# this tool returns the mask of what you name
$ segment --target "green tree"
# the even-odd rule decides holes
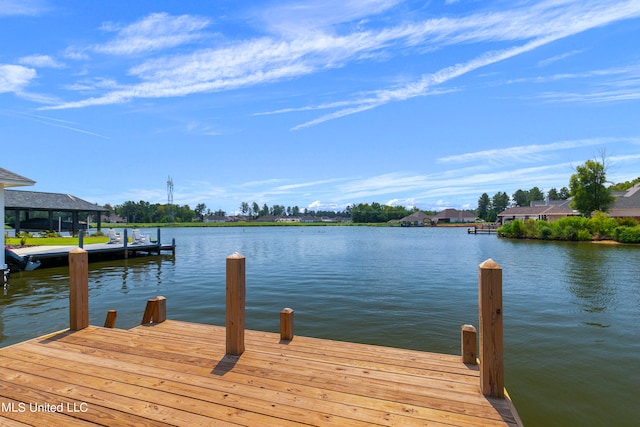
[[[611,186],[609,190],[616,191],[624,191],[628,190],[637,184],[640,183],[640,177],[637,178],[631,181],[626,181],[622,183],[618,183]],[[104,206],[107,207],[107,205]]]
[[[530,206],[530,203],[532,199],[529,191],[518,189],[512,196],[515,206],[520,207]]]
[[[497,215],[504,211],[509,205],[510,199],[506,192],[498,192],[493,196],[492,201],[492,211]]]
[[[253,216],[257,217],[260,213],[260,208],[257,202],[253,202],[252,204],[252,208]]]
[[[560,201],[561,200],[565,200],[569,198],[570,197],[570,193],[568,188],[566,187],[562,187],[559,192]]]
[[[537,201],[544,200],[545,198],[544,193],[536,186],[529,190],[529,193],[530,201]]]
[[[560,200],[560,195],[557,189],[555,188],[550,188],[548,191],[547,196],[549,199],[550,200]]]
[[[583,215],[588,217],[595,211],[607,212],[609,208],[615,200],[609,189],[605,187],[606,179],[606,164],[604,156],[602,162],[595,160],[588,160],[582,165],[576,167],[576,172],[570,177],[569,190],[572,197],[571,207],[577,210]]]
[[[246,202],[242,202],[240,206],[240,210],[243,215],[245,215],[249,212],[250,208],[248,203]]]
[[[483,193],[480,197],[478,201],[478,207],[476,213],[477,216],[482,219],[487,220],[488,220],[487,216],[489,212],[491,205],[490,207],[491,202],[488,194],[487,193]]]
[[[285,211],[285,207],[282,205],[275,204],[271,207],[270,212],[270,214],[274,216],[281,216],[283,215]]]
[[[204,218],[206,211],[206,206],[204,203],[200,203],[196,205],[195,212],[196,217],[202,221],[204,220]]]

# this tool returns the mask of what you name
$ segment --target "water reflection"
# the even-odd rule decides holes
[[[588,243],[567,245],[564,253],[565,263],[564,274],[569,292],[577,298],[575,302],[581,310],[590,313],[599,313],[616,308],[616,290],[610,279],[611,271],[610,251],[604,250],[596,245]],[[604,326],[596,322],[584,322],[591,325]]]
[[[69,282],[68,267],[42,269],[29,272],[16,272],[12,273],[0,299],[0,344],[6,345],[56,330],[68,327],[68,312]],[[131,301],[123,297],[132,294],[138,294],[137,290],[151,285],[158,290],[166,280],[164,272],[170,272],[175,265],[175,258],[171,255],[133,258],[123,260],[102,262],[89,264],[89,283],[90,311],[92,318],[91,324],[102,324],[104,314],[109,309],[122,309],[126,311],[139,311],[147,298],[155,296],[149,294]]]
[[[593,425],[637,425],[636,402],[639,388],[637,376],[631,375],[629,369],[640,364],[640,340],[636,339],[640,318],[640,247],[507,240],[485,235],[467,235],[465,229],[430,228],[417,229],[344,227],[274,228],[163,229],[163,239],[175,237],[180,246],[175,256],[142,258],[90,264],[90,324],[103,324],[108,309],[118,309],[118,328],[125,329],[139,325],[147,299],[160,295],[166,296],[171,319],[225,325],[225,258],[236,250],[247,256],[247,329],[277,330],[280,310],[288,305],[296,310],[296,334],[365,342],[455,354],[459,352],[459,327],[477,319],[477,264],[491,257],[503,268],[505,320],[505,361],[507,386],[526,425],[562,426]],[[68,327],[68,275],[66,269],[47,269],[13,276],[0,301],[0,342],[4,346]]]

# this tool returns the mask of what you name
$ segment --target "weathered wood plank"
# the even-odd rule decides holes
[[[245,354],[242,358],[243,363],[233,367],[233,372],[244,372],[246,376],[263,377],[268,376],[276,380],[301,385],[306,385],[310,383],[316,388],[325,390],[339,387],[339,391],[346,393],[353,393],[352,389],[362,389],[360,393],[369,394],[380,399],[398,399],[398,392],[402,399],[408,399],[418,405],[422,405],[425,400],[425,395],[431,394],[432,401],[428,402],[436,408],[443,407],[451,411],[459,404],[461,393],[454,391],[446,392],[435,388],[431,390],[420,385],[409,385],[401,383],[390,383],[372,378],[358,378],[340,373],[341,377],[336,377],[336,372],[328,368],[320,372],[304,371],[304,366],[293,367],[289,366],[265,368],[265,361],[259,358],[255,359]],[[91,354],[97,354],[97,350],[94,346],[98,345],[110,349],[101,354],[101,358],[110,357],[118,357],[120,344],[108,343],[101,339],[95,342],[79,340],[79,333],[64,338],[65,343],[70,345],[70,340],[80,345],[79,350],[91,348]],[[190,357],[186,364],[173,368],[180,372],[193,371],[200,365],[204,366],[207,373],[216,362],[215,358],[206,359]],[[145,361],[143,356],[155,358],[155,353],[149,351],[149,346],[143,342],[139,342],[146,350],[140,354],[146,369],[158,363],[155,359]],[[61,340],[56,339],[48,345],[48,351],[52,350],[51,346],[59,346]],[[473,412],[474,402],[461,402],[467,406],[466,410]],[[486,403],[476,391],[476,400],[475,405]],[[160,362],[161,369],[172,369],[166,363]],[[452,401],[442,398],[448,394]],[[484,413],[478,415],[487,417],[492,415]],[[224,369],[223,365],[219,363],[218,369]],[[181,363],[174,360],[169,364]],[[125,348],[134,344],[126,343]],[[288,371],[296,371],[294,375]],[[115,353],[109,355],[110,350]],[[86,333],[81,335],[94,335]],[[69,347],[64,350],[69,351]]]
[[[448,355],[410,350],[397,349],[372,345],[351,343],[298,336],[288,344],[281,345],[278,334],[246,330],[247,340],[251,340],[252,345],[261,344],[272,349],[276,352],[280,352],[284,349],[288,349],[317,356],[331,355],[338,357],[375,361],[392,365],[404,365],[437,370],[441,369],[446,372],[455,372],[466,375],[479,376],[479,370],[475,367],[467,367],[460,363],[460,357],[455,355]],[[193,339],[201,339],[205,330],[200,327],[213,328],[207,332],[212,337],[212,342],[217,335],[213,335],[216,328],[223,332],[224,328],[215,326],[194,324],[194,328],[190,327],[188,323],[176,321],[168,321],[159,328],[147,328],[139,327],[131,330],[148,334],[156,333],[160,336],[174,335],[178,339],[189,341]],[[261,345],[260,350],[265,350]]]
[[[339,413],[345,413],[358,414],[361,418],[364,411],[354,404],[354,399],[369,402],[371,408],[380,412],[380,407],[386,404],[382,401],[373,401],[369,398],[360,398],[347,392],[335,396],[333,406],[329,394],[318,386],[310,386],[294,385],[282,380],[276,393],[269,396],[279,396],[272,402],[268,402],[266,406],[276,403],[288,393],[295,404],[304,408],[305,401],[301,389],[306,389],[306,394],[311,394],[316,400],[309,403],[311,410],[316,409],[321,405],[325,413],[330,414],[335,410]],[[381,419],[392,420],[410,414],[414,419],[446,421],[456,419],[459,425],[492,425],[491,420],[475,419],[470,416],[466,417],[460,417],[443,410],[435,410],[415,406],[390,403],[385,406],[395,406],[397,415],[384,413],[379,414]],[[167,373],[172,373],[178,381],[185,381],[190,384],[206,387],[212,387],[207,381],[206,377],[211,375],[210,370],[201,370],[205,374],[195,375],[185,373],[183,367],[178,370],[170,370],[165,366],[155,370],[147,365],[145,369],[151,375],[164,375],[162,381],[154,380],[157,382],[171,385],[167,378]],[[254,390],[254,396],[264,397],[277,381],[269,381],[254,375],[245,375],[244,381]],[[70,358],[70,363],[63,363],[64,366],[70,366],[82,358],[85,362],[96,361],[96,370],[101,371],[105,369],[100,364],[111,365],[105,362],[104,354],[97,354],[90,356],[77,352],[77,358]],[[220,380],[235,383],[231,386],[234,393],[243,395],[247,392],[240,387],[237,378],[242,376],[235,375],[232,379],[227,373]],[[141,367],[137,364],[127,367],[127,362],[117,364],[117,370],[128,370],[135,376]],[[53,351],[55,358],[70,356],[69,348]],[[343,406],[345,402],[355,406],[353,409],[345,408],[336,409],[336,405]],[[390,425],[412,425],[413,422],[404,420],[400,423],[394,423]],[[44,350],[40,358],[39,363],[47,363]],[[220,391],[228,395],[230,390],[224,385]],[[315,424],[321,425],[327,423],[322,420],[316,420]],[[228,400],[233,400],[234,396],[229,396]],[[374,422],[374,418],[366,422]],[[310,412],[307,417],[314,415]],[[238,400],[244,402],[245,398]],[[499,423],[495,425],[505,425]],[[355,424],[351,422],[346,424]]]
[[[125,381],[129,384],[158,389],[180,396],[187,396],[204,400],[203,405],[215,402],[222,402],[226,405],[240,406],[258,411],[271,412],[274,417],[278,417],[285,413],[288,418],[303,424],[308,423],[315,425],[335,424],[337,422],[353,425],[362,424],[357,420],[336,416],[327,418],[326,414],[335,412],[356,415],[365,422],[362,426],[375,424],[382,419],[389,421],[396,425],[424,425],[419,421],[403,414],[399,415],[392,414],[379,410],[361,410],[345,403],[323,403],[324,407],[330,409],[321,413],[312,409],[317,407],[319,402],[300,395],[283,392],[269,395],[276,398],[264,402],[265,390],[261,387],[244,387],[244,392],[236,387],[227,387],[220,391],[204,389],[208,392],[203,395],[203,383],[184,383],[168,380],[158,381],[157,377],[125,373],[119,372],[117,376],[119,381]],[[83,366],[82,373],[66,371],[65,375],[73,375],[74,379],[87,384],[95,383],[95,377],[104,377],[113,378],[113,372],[106,371],[102,368]],[[16,368],[22,371],[27,371],[37,368],[39,364],[19,360]],[[47,368],[40,374],[46,377],[54,376],[62,372]],[[45,357],[41,356],[40,363],[48,363]],[[249,389],[253,390],[252,396],[245,392]],[[283,404],[288,400],[289,406]],[[290,405],[295,402],[295,406]]]
[[[281,343],[279,334],[245,331],[246,348],[241,356],[226,355],[225,328],[171,321],[140,327],[128,331],[93,327],[32,340],[0,350],[0,389],[0,399],[21,399],[26,396],[57,400],[84,401],[96,409],[91,418],[72,418],[77,421],[99,424],[98,419],[111,421],[130,415],[140,418],[141,425],[164,423],[179,425],[221,424],[264,425],[437,425],[496,426],[515,425],[515,420],[504,399],[488,399],[480,393],[479,372],[462,364],[459,355],[441,355],[359,344],[337,342],[297,336],[289,343]]]

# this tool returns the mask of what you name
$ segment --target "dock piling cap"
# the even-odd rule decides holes
[[[82,248],[78,247],[69,251],[70,254],[86,253],[87,251]]]
[[[501,268],[493,259],[489,258],[479,265],[480,268],[485,269],[501,269]]]
[[[235,252],[227,257],[229,259],[238,259],[245,258],[245,256],[236,251],[237,252]]]

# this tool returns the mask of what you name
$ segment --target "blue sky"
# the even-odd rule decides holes
[[[574,167],[606,150],[610,163],[608,178],[615,183],[640,177],[640,1],[570,0],[526,1],[437,0],[433,1],[363,0],[286,1],[99,1],[0,0],[0,166],[38,182],[25,190],[69,193],[95,203],[118,205],[128,200],[167,203],[167,178],[174,180],[174,203],[236,212],[243,201],[316,209],[343,209],[347,204],[373,201],[422,209],[475,208],[481,193],[567,186]]]

